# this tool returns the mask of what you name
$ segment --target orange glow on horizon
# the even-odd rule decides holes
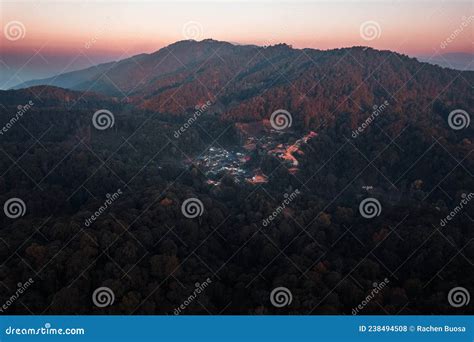
[[[203,39],[208,38],[242,44],[269,45],[286,42],[296,48],[312,48],[324,50],[362,45],[383,50],[390,50],[411,55],[432,55],[436,53],[457,52],[474,53],[472,44],[474,16],[470,2],[398,2],[394,4],[388,1],[374,2],[284,2],[280,3],[262,2],[249,3],[183,2],[86,2],[76,1],[72,2],[50,1],[36,3],[27,2],[2,2],[0,6],[3,29],[11,21],[20,21],[25,29],[25,37],[12,41],[3,34],[0,38],[1,55],[31,55],[38,51],[49,55],[72,56],[82,53],[88,56],[109,56],[111,60],[128,57],[135,54],[154,52],[171,43],[189,38]],[[374,39],[364,39],[361,34],[361,25],[366,21],[376,22],[380,30]],[[460,28],[464,29],[442,49],[443,42]],[[189,23],[194,23],[194,27],[189,28]]]

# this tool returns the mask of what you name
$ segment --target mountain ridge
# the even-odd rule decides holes
[[[200,41],[192,40],[183,40],[172,43],[151,53],[142,53],[126,58],[118,60],[113,60],[108,62],[96,64],[86,68],[60,73],[54,76],[26,81],[9,88],[8,90],[20,89],[36,85],[55,85],[54,81],[59,77],[70,77],[77,73],[92,72],[95,68],[99,72],[106,69],[110,66],[140,58],[159,56],[159,53],[165,50],[187,47],[191,45],[208,44],[239,48],[281,49],[287,48],[292,50],[308,52],[308,51],[327,52],[343,50],[358,49],[369,50],[381,52],[390,52],[405,57],[414,58],[404,54],[389,50],[380,50],[364,46],[354,46],[323,50],[312,48],[293,48],[292,46],[285,43],[279,43],[267,46],[262,46],[251,44],[239,44],[216,40],[208,38]],[[61,86],[66,88],[69,86]]]
[[[295,49],[285,43],[264,47],[249,45],[239,45],[207,39],[199,42],[190,40],[176,42],[150,54],[141,54],[119,61],[61,75],[54,80],[61,86],[68,82],[71,90],[93,92],[119,99],[142,110],[180,116],[186,116],[195,111],[195,107],[208,102],[213,103],[206,114],[218,114],[221,119],[234,122],[250,122],[268,119],[274,110],[285,109],[293,115],[294,128],[317,129],[322,123],[335,122],[340,115],[349,115],[352,128],[365,119],[373,107],[387,101],[391,103],[389,111],[392,116],[408,120],[411,108],[418,108],[416,115],[428,117],[432,114],[431,107],[438,102],[445,112],[453,106],[472,107],[473,100],[469,90],[474,81],[474,72],[466,71],[458,78],[459,72],[420,62],[415,58],[386,50],[377,50],[366,47],[354,47],[329,50]]]

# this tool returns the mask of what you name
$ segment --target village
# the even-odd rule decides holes
[[[287,167],[289,172],[293,174],[298,172],[299,162],[298,160],[304,153],[301,147],[318,134],[312,131],[298,139],[286,136],[278,132],[271,132],[259,138],[252,136],[246,137],[243,146],[237,146],[233,149],[225,148],[221,146],[210,146],[207,151],[189,162],[195,165],[205,174],[208,179],[207,183],[217,186],[224,175],[229,175],[237,183],[243,183],[258,184],[268,182],[268,178],[258,166],[260,160],[262,156],[267,155],[273,156],[277,158]],[[285,139],[293,142],[284,142]]]

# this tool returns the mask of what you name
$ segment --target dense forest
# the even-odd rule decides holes
[[[441,222],[474,192],[473,124],[454,130],[449,124],[449,114],[458,108],[469,112],[473,107],[474,72],[460,72],[429,65],[392,52],[358,48],[325,51],[293,49],[285,44],[259,49],[253,61],[256,47],[208,41],[178,43],[156,53],[100,67],[121,91],[112,91],[112,85],[97,82],[97,76],[80,79],[80,73],[57,78],[74,80],[70,90],[48,85],[0,92],[1,157],[0,162],[0,204],[17,197],[25,203],[24,215],[14,218],[0,214],[0,304],[11,302],[4,311],[11,314],[173,314],[186,302],[179,314],[349,314],[365,300],[359,314],[473,314],[473,303],[454,308],[447,299],[450,289],[460,286],[474,291],[474,204],[466,203],[445,225]],[[214,146],[226,149],[241,148],[252,133],[241,127],[255,123],[263,125],[256,138],[269,137],[283,144],[312,131],[317,134],[301,147],[297,172],[259,145],[249,155],[248,164],[266,176],[268,181],[254,184],[223,174],[218,184],[210,183],[206,171],[193,161]],[[272,111],[284,107],[292,116],[292,126],[278,133],[267,127]],[[291,290],[292,302],[283,307],[272,305],[270,292],[278,286]],[[113,126],[103,130],[93,126],[93,114],[102,108],[113,113]],[[103,308],[92,301],[94,291],[102,286],[113,290],[114,302]],[[191,218],[183,215],[182,204],[191,197],[202,202],[201,215]],[[379,201],[378,215],[369,218],[361,214],[360,203],[368,197]],[[12,302],[11,296],[30,278],[34,282]],[[354,135],[375,109],[385,103],[383,110]],[[372,299],[366,300],[376,284],[387,283]],[[190,122],[191,115],[208,100],[211,104]],[[182,59],[185,66],[171,63],[173,54]],[[188,128],[177,138],[172,135],[186,124]],[[146,67],[159,64],[154,75]],[[222,58],[209,57],[217,50]],[[134,69],[135,62],[145,65]]]

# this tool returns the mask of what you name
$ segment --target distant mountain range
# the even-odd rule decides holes
[[[220,114],[222,118],[238,121],[254,121],[269,117],[272,111],[283,107],[296,117],[295,124],[306,128],[318,127],[322,122],[333,121],[336,113],[349,113],[355,123],[376,105],[389,101],[393,112],[409,113],[414,104],[422,111],[436,100],[449,107],[453,100],[460,98],[472,103],[471,86],[474,82],[474,72],[465,71],[462,78],[456,77],[460,71],[437,67],[391,51],[382,51],[361,47],[346,48],[325,51],[310,49],[295,49],[285,44],[263,47],[251,45],[235,45],[225,42],[208,39],[199,42],[190,40],[177,42],[150,54],[140,54],[124,60],[102,64],[82,70],[62,74],[52,78],[26,82],[14,88],[22,88],[37,85],[49,85],[79,91],[96,92],[132,104],[140,109],[176,115],[193,112],[196,106],[210,101],[212,105],[211,112]]]
[[[467,70],[474,71],[474,54],[466,53],[447,53],[445,54],[437,54],[433,56],[419,56],[418,58],[420,61],[438,65],[443,67],[460,70]]]

